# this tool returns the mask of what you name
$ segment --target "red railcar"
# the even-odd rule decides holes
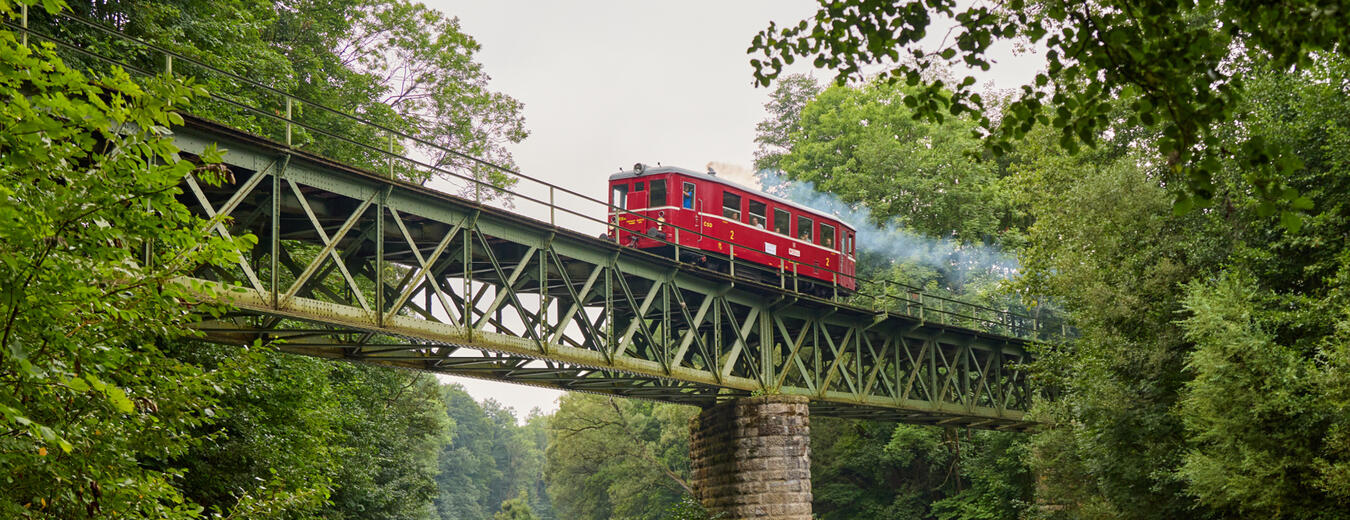
[[[730,267],[733,259],[740,277],[746,266],[758,266],[758,271],[746,275],[778,280],[783,274],[807,281],[809,287],[824,295],[822,290],[851,292],[856,288],[855,269],[855,230],[833,217],[799,204],[754,190],[716,176],[714,172],[702,173],[677,167],[647,167],[639,163],[634,169],[609,176],[611,236],[621,244],[646,249],[675,249],[677,243],[681,251],[696,251],[698,259],[714,267]]]

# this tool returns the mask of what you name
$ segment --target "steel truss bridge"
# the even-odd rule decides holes
[[[259,243],[231,269],[201,268],[189,277],[203,297],[228,303],[235,311],[199,323],[206,340],[230,344],[274,342],[287,352],[554,388],[706,406],[721,400],[758,394],[793,394],[811,397],[812,414],[1020,431],[1035,426],[1025,414],[1033,399],[1026,368],[1030,336],[1047,337],[1037,319],[923,294],[911,288],[873,290],[873,297],[823,298],[797,292],[789,271],[750,280],[676,261],[678,252],[666,258],[552,224],[558,212],[604,224],[608,205],[577,193],[535,181],[547,191],[528,195],[518,184],[514,199],[547,213],[534,219],[482,195],[484,185],[476,173],[458,188],[462,196],[392,179],[395,169],[420,165],[395,147],[431,143],[369,123],[389,138],[386,143],[363,143],[305,122],[293,106],[358,120],[154,46],[96,27],[162,60],[162,73],[224,76],[228,81],[275,95],[277,107],[257,107],[217,93],[212,107],[236,109],[285,133],[272,140],[193,117],[172,132],[183,157],[194,160],[212,146],[224,148],[233,183],[215,187],[186,177],[179,198],[201,217],[218,219],[213,231],[223,237],[256,236]],[[292,142],[293,131],[315,141],[341,142],[390,165],[379,173],[326,159]],[[145,75],[154,72],[5,21],[8,28],[49,41],[82,61],[117,65]],[[556,203],[556,192],[564,192],[581,203]],[[422,164],[429,174],[455,174]]]
[[[205,270],[194,274],[206,296],[230,302],[238,311],[200,325],[209,340],[233,344],[279,341],[283,351],[569,390],[595,392],[698,405],[757,393],[810,395],[813,414],[1014,429],[1030,427],[1024,413],[1032,400],[1023,364],[1030,360],[1021,339],[796,293],[779,285],[743,280],[575,232],[488,205],[334,163],[274,142],[194,119],[176,131],[176,144],[189,156],[215,145],[225,148],[235,183],[215,188],[186,178],[182,200],[203,217],[228,219],[215,230],[224,238],[252,232],[259,245],[232,270]]]

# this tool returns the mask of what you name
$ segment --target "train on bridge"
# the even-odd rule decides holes
[[[823,296],[852,293],[858,285],[855,276],[856,230],[835,217],[810,208],[724,179],[710,168],[706,173],[670,166],[649,167],[639,162],[631,169],[609,176],[610,229],[605,236],[627,246],[650,250],[694,262],[741,277],[765,281],[792,278],[798,290]]]

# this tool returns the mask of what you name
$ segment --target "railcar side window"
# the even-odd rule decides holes
[[[797,221],[797,238],[809,242],[813,241],[813,222],[810,218],[802,216],[798,216]]]
[[[788,211],[782,209],[774,208],[773,229],[774,232],[786,236],[790,236],[791,217]]]
[[[766,227],[767,219],[766,212],[767,208],[765,203],[760,201],[750,200],[748,204],[748,210],[751,225],[762,229]]]
[[[628,191],[628,187],[626,184],[614,185],[611,197],[611,205],[615,206],[620,209],[627,209],[626,200]]]
[[[665,206],[667,203],[666,180],[652,180],[650,188],[648,207],[653,207]]]
[[[741,216],[741,196],[728,192],[724,192],[723,197],[723,209],[722,213],[725,218],[736,220],[740,220]]]
[[[820,244],[826,248],[833,249],[836,247],[835,240],[835,228],[830,225],[822,223],[820,226]]]
[[[848,254],[852,255],[855,254],[855,248],[856,246],[855,241],[855,237],[853,233],[849,233],[847,238],[848,238],[847,250]]]
[[[683,186],[681,206],[685,209],[694,209],[695,191],[695,183],[685,182]]]
[[[639,192],[644,191],[644,182],[636,182],[634,185],[634,192]]]

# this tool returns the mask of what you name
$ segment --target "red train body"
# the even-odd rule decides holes
[[[739,185],[712,174],[673,167],[647,167],[636,164],[634,170],[620,172],[609,177],[612,233],[620,244],[647,249],[678,247],[700,252],[715,265],[728,265],[733,257],[739,270],[747,263],[759,266],[762,274],[796,273],[799,279],[814,281],[814,286],[850,292],[856,288],[855,269],[855,230],[833,217],[792,202]]]

